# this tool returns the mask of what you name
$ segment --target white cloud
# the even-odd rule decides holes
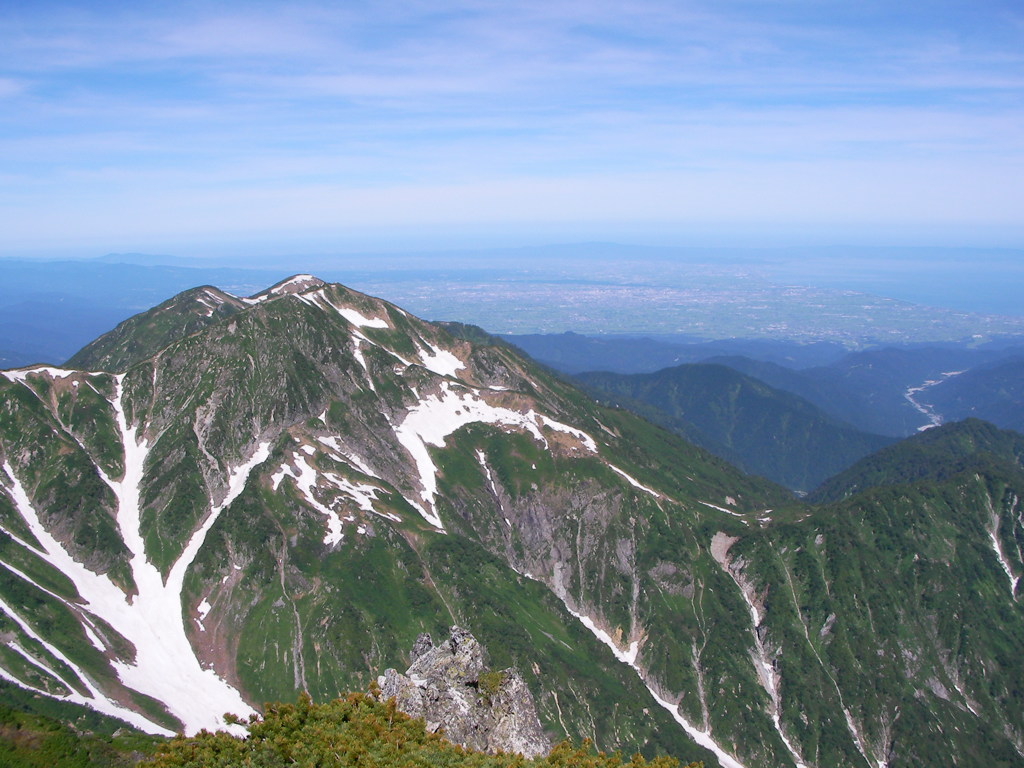
[[[8,159],[0,185],[6,225],[30,239],[30,229],[91,233],[195,231],[329,229],[334,226],[443,222],[725,220],[890,219],[896,216],[981,221],[985,211],[1016,221],[1006,201],[1021,198],[1014,174],[1024,158],[1020,26],[961,36],[955,19],[883,23],[884,6],[847,18],[828,16],[821,4],[704,3],[646,0],[624,8],[606,0],[527,0],[515,4],[421,1],[406,3],[297,4],[201,3],[25,10],[0,31],[0,56],[11,78],[0,80],[6,115],[0,125],[0,152]]]
[[[13,97],[22,94],[26,87],[23,82],[13,79],[0,77],[0,99]]]

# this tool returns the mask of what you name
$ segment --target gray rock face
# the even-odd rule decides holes
[[[450,637],[442,644],[434,646],[429,635],[420,634],[411,652],[412,664],[404,675],[388,668],[378,681],[384,699],[395,698],[398,709],[412,716],[424,718],[429,731],[441,731],[448,740],[473,749],[494,753],[499,751],[519,753],[529,758],[547,753],[552,745],[542,729],[531,693],[518,670],[488,671],[485,650],[467,630],[452,626]]]

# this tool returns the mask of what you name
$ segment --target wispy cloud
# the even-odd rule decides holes
[[[876,2],[840,5],[802,0],[770,4],[644,0],[629,7],[603,0],[527,0],[511,5],[470,0],[363,3],[97,3],[75,8],[44,1],[9,11],[1,30],[0,151],[7,160],[0,180],[1,226],[29,242],[32,227],[52,232],[54,207],[64,212],[62,231],[107,235],[115,247],[120,230],[165,237],[170,225],[207,237],[215,226],[287,231],[341,227],[352,211],[382,227],[414,220],[459,222],[602,221],[764,220],[779,216],[797,227],[806,220],[893,220],[895,205],[907,221],[980,221],[986,211],[1016,220],[1003,203],[1024,196],[1024,68],[1024,26],[1012,5],[946,4],[940,9]],[[935,190],[940,179],[972,194]]]

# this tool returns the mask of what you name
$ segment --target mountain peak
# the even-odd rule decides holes
[[[296,274],[277,283],[269,288],[243,300],[247,303],[258,303],[270,299],[291,294],[299,294],[315,288],[322,288],[328,284],[311,274]]]

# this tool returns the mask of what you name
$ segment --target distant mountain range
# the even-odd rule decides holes
[[[773,387],[722,364],[693,364],[669,368],[650,374],[583,373],[574,378],[595,397],[616,403],[674,431],[753,474],[760,475],[795,490],[807,492],[858,459],[892,442],[893,438],[861,432],[800,397]]]
[[[1024,765],[1024,613],[1019,598],[1024,566],[1024,483],[1015,436],[975,422],[942,426],[865,458],[825,503],[810,505],[623,409],[605,405],[476,328],[428,324],[387,302],[303,274],[247,297],[209,286],[189,291],[129,320],[74,355],[75,367],[36,366],[0,372],[0,688],[7,706],[72,722],[68,707],[86,706],[155,733],[224,726],[223,712],[247,715],[267,701],[292,700],[303,689],[320,701],[367,685],[388,666],[404,670],[416,635],[463,625],[489,648],[495,668],[518,666],[552,737],[590,738],[599,749],[672,754],[730,768],[792,766]],[[688,387],[702,386],[719,418],[694,422],[720,437],[749,421],[761,441],[787,423],[801,439],[841,427],[807,405],[715,365],[652,378],[648,388],[690,417]],[[862,382],[850,367],[838,368],[840,381]]]
[[[745,357],[790,368],[804,368],[833,363],[850,352],[843,345],[832,342],[802,343],[761,339],[729,339],[699,342],[690,337],[636,337],[611,335],[589,336],[571,332],[559,334],[501,334],[503,338],[542,363],[569,374],[598,371],[628,374],[633,373],[649,373],[676,365],[732,356]]]
[[[863,431],[902,438],[936,422],[914,400],[929,404],[933,401],[939,417],[948,410],[948,421],[983,413],[1004,428],[1020,428],[1021,418],[1014,406],[1024,402],[1016,385],[1024,356],[1024,343],[1003,343],[978,346],[946,344],[879,348],[840,354],[832,345],[811,345],[805,350],[798,343],[762,343],[756,340],[736,340],[695,344],[670,343],[662,340],[591,337],[569,334],[503,337],[551,368],[573,375],[590,372],[651,373],[683,363],[718,363],[809,401],[828,414]],[[923,387],[928,391],[918,396],[912,391]]]

